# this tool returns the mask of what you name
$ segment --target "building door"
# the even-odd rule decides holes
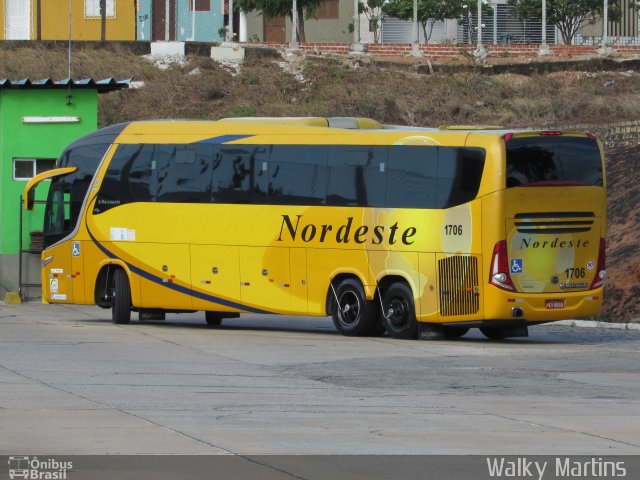
[[[152,0],[152,41],[174,41],[176,28],[175,26],[176,0]],[[166,34],[167,21],[169,27],[168,38]],[[167,6],[169,7],[168,14],[167,13]]]
[[[5,39],[10,40],[26,40],[30,39],[31,29],[31,0],[12,0],[5,2]]]
[[[263,19],[264,31],[264,41],[267,42],[278,43],[282,44],[286,42],[285,27],[285,16],[269,17],[265,15]]]

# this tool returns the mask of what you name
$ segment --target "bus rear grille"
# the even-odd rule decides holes
[[[593,219],[595,216],[593,212],[537,212],[535,213],[520,213],[515,216],[516,220],[515,225],[517,228],[518,233],[533,234],[563,234],[580,233],[590,231],[594,222]]]
[[[438,261],[439,289],[440,311],[442,316],[468,315],[477,313],[479,309],[478,264],[477,258],[472,256],[455,255]]]

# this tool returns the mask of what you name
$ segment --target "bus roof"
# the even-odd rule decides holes
[[[238,117],[236,118],[224,118],[216,121],[196,120],[148,120],[136,121],[105,127],[82,138],[82,143],[101,135],[100,141],[104,141],[106,134],[116,136],[121,133],[127,135],[152,134],[191,134],[195,135],[218,134],[265,134],[270,135],[293,134],[319,134],[324,135],[330,132],[337,135],[348,135],[356,130],[362,133],[394,133],[401,134],[405,132],[414,135],[422,133],[431,135],[440,134],[456,136],[474,134],[502,137],[506,135],[537,135],[552,134],[585,135],[585,132],[573,132],[547,131],[540,129],[508,129],[495,125],[448,125],[435,128],[382,124],[374,120],[362,117]]]

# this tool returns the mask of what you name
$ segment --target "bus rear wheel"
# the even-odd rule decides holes
[[[418,331],[418,323],[416,317],[413,296],[410,288],[402,283],[393,283],[385,292],[383,296],[383,323],[386,330],[392,338],[403,339],[416,339]]]
[[[127,324],[130,322],[131,314],[131,295],[128,277],[125,271],[121,269],[117,269],[114,273],[113,281],[112,308],[112,320],[114,324]]]
[[[337,330],[344,335],[349,336],[361,336],[368,335],[375,328],[379,312],[374,302],[367,302],[363,288],[359,281],[354,279],[346,279],[339,283],[335,290],[332,286],[331,298],[332,298],[330,310],[334,325]]]
[[[503,333],[501,329],[496,327],[481,327],[480,330],[483,335],[489,339],[494,340],[500,340],[504,339]]]

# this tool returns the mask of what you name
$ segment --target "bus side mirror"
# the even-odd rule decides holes
[[[37,185],[44,180],[58,176],[65,175],[76,171],[78,167],[65,167],[45,171],[37,175],[28,181],[23,193],[24,203],[24,208],[28,210],[33,210],[35,202],[35,190]]]

